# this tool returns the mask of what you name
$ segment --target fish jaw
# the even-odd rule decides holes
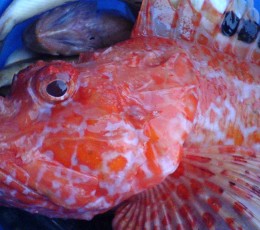
[[[10,126],[19,128],[14,135],[11,144],[5,150],[14,154],[7,160],[23,169],[29,177],[27,187],[39,194],[57,207],[62,207],[56,212],[56,217],[88,218],[116,206],[127,198],[163,181],[165,177],[175,171],[180,161],[182,153],[182,146],[192,127],[197,107],[196,72],[190,62],[187,54],[174,46],[174,42],[159,38],[136,38],[99,52],[95,52],[86,63],[76,64],[71,64],[63,62],[54,62],[48,63],[40,62],[19,73],[15,79],[10,97],[10,101],[20,101],[21,109],[12,120],[15,124]],[[66,92],[48,91],[48,87],[53,81],[57,83],[55,87],[60,86],[56,81],[62,81],[61,88],[66,84]],[[49,205],[45,206],[40,204],[34,208],[44,215],[53,215]],[[75,203],[70,204],[72,199],[64,199],[63,193],[67,195],[74,195]],[[37,177],[42,169],[47,173],[42,180]],[[61,194],[57,193],[57,184],[61,184]],[[13,202],[15,206],[20,207],[20,201]],[[76,179],[75,185],[70,181],[71,177]],[[22,160],[19,166],[16,159]],[[29,205],[25,208],[30,211]],[[71,187],[76,187],[75,192]],[[53,184],[55,180],[59,182]]]

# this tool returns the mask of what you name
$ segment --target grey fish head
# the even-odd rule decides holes
[[[134,24],[114,11],[99,11],[95,3],[91,2],[90,3],[82,2],[74,2],[60,7],[58,7],[46,13],[38,20],[31,25],[24,33],[24,42],[26,46],[34,51],[41,53],[45,53],[53,55],[66,55],[64,56],[75,55],[87,51],[91,51],[109,46],[121,41],[128,39],[130,36],[133,25]]]

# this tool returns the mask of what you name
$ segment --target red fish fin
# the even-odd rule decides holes
[[[86,175],[67,168],[61,165],[57,165],[52,162],[47,161],[43,160],[35,160],[24,166],[24,168],[29,175],[30,175],[28,185],[38,192],[40,194],[44,195],[50,199],[54,203],[68,209],[74,209],[83,207],[83,206],[94,198],[94,193],[96,189],[98,182],[96,178],[91,176]]]
[[[260,45],[259,20],[259,13],[254,7],[253,1],[240,0],[224,1],[219,2],[208,0],[201,0],[197,1],[191,0],[176,0],[172,1],[166,0],[144,0],[142,5],[136,25],[132,35],[133,37],[140,36],[155,36],[164,37],[172,39],[182,39],[186,41],[199,43],[227,53],[232,54],[256,63],[260,65]]]
[[[260,181],[259,172],[260,160],[254,151],[239,147],[228,146],[222,147],[212,147],[185,149],[184,152],[183,160],[176,172],[167,177],[164,182],[131,198],[123,204],[117,209],[115,218],[113,222],[115,229],[209,229],[213,228],[220,229],[258,229],[260,225],[259,212],[260,214]]]

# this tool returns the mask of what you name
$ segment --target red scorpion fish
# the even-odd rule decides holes
[[[131,39],[91,54],[82,54],[78,63],[73,64],[60,61],[48,63],[40,61],[20,72],[14,79],[10,96],[0,98],[0,204],[11,206],[52,217],[86,219],[115,208],[114,229],[260,229],[260,177],[259,173],[260,135],[260,60],[258,14],[251,2],[238,1],[188,0],[144,0]]]

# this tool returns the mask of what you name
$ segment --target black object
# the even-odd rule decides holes
[[[84,229],[89,230],[112,230],[112,224],[113,212],[108,212],[104,214],[96,216],[93,220],[89,221],[79,220],[63,219],[53,218],[49,218],[44,216],[33,214],[14,208],[0,207],[0,229],[7,230],[47,230],[45,229],[52,230],[80,230]]]
[[[64,95],[66,93],[67,89],[67,85],[64,81],[60,80],[56,80],[48,84],[46,88],[46,92],[51,96],[56,97],[60,97]]]
[[[222,23],[221,28],[222,34],[229,37],[234,35],[236,33],[239,23],[240,20],[233,11],[228,11],[230,12],[226,12],[224,19]]]
[[[4,97],[8,95],[9,93],[10,95],[11,87],[9,86],[4,86],[0,87],[0,96],[3,96]]]
[[[253,42],[254,42],[257,37],[257,36],[259,29],[259,25],[255,22],[251,20],[245,20],[241,29],[238,34],[238,40],[240,40],[244,42],[249,44]]]

